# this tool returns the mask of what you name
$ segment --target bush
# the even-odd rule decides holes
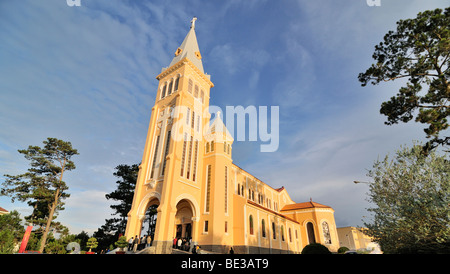
[[[310,244],[304,247],[301,253],[302,254],[331,254],[331,253],[328,249],[328,248],[321,244],[315,243],[314,244]]]
[[[343,254],[347,251],[349,251],[349,248],[345,247],[340,247],[337,252],[339,253],[337,254]]]

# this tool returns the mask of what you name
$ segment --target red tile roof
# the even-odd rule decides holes
[[[311,202],[306,202],[293,204],[289,204],[284,206],[281,210],[282,211],[286,211],[299,209],[316,208],[331,208],[331,207],[318,203],[310,201]]]

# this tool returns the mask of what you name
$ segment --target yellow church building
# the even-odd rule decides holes
[[[157,205],[157,218],[152,247],[155,253],[171,253],[174,238],[190,238],[193,245],[200,245],[203,250],[218,253],[229,253],[231,246],[235,253],[265,254],[300,253],[305,245],[312,243],[320,243],[328,247],[330,251],[335,251],[340,247],[332,208],[312,201],[299,203],[293,201],[284,187],[273,188],[233,163],[232,156],[233,138],[218,115],[210,122],[211,116],[209,112],[210,90],[214,85],[209,74],[205,74],[195,32],[195,17],[191,22],[191,27],[180,47],[176,51],[172,62],[156,78],[159,82],[155,103],[152,109],[144,151],[135,190],[132,207],[129,213],[125,236],[129,239],[141,234],[142,225],[146,211],[151,205]]]

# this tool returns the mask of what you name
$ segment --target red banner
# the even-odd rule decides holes
[[[23,253],[25,251],[30,235],[32,230],[32,226],[28,226],[24,235],[23,238],[20,248],[18,253]]]

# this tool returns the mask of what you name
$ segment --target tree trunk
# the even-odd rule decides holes
[[[39,252],[42,253],[43,253],[45,247],[48,234],[51,224],[56,207],[58,202],[60,189],[58,188],[55,195],[55,199],[50,210],[49,215],[46,226],[45,230],[41,239],[41,242]]]

